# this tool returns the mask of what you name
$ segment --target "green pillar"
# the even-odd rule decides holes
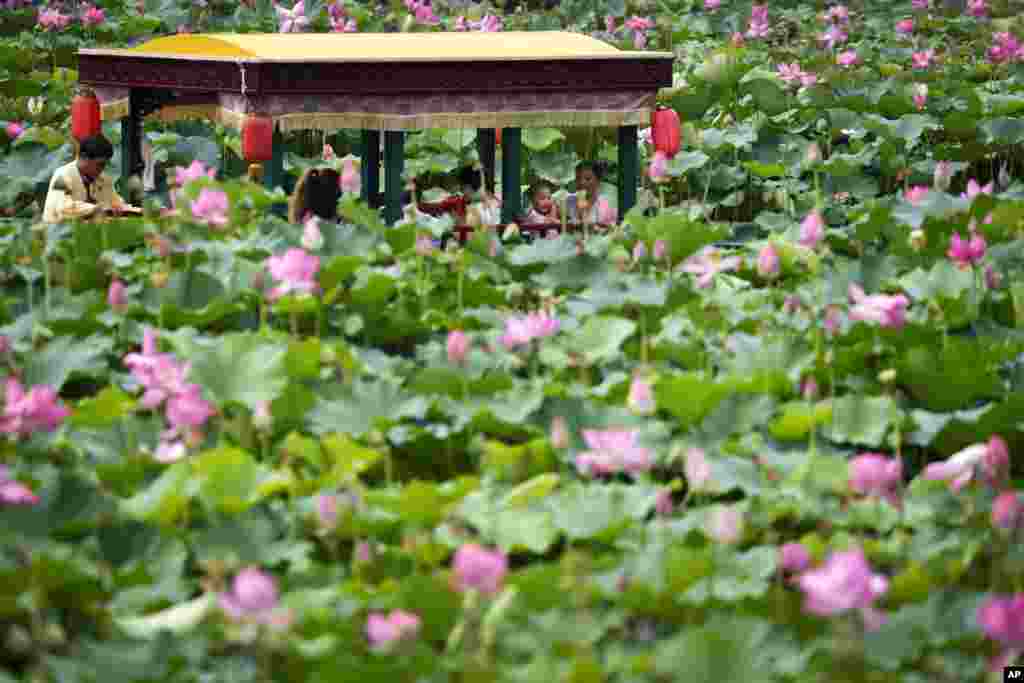
[[[139,106],[138,97],[135,91],[129,91],[129,112],[121,121],[121,174],[127,189],[127,181],[133,176],[141,176],[144,170],[144,162],[142,158],[142,136],[143,128],[142,113]]]
[[[501,220],[505,224],[515,221],[522,212],[521,169],[521,128],[503,128],[502,133],[502,203]]]
[[[375,208],[379,206],[380,177],[380,132],[375,130],[363,130],[361,148],[361,199],[370,206]]]
[[[275,125],[272,141],[272,159],[264,164],[264,170],[263,174],[265,187],[272,192],[276,187],[283,186],[284,166],[284,151],[283,137],[279,129]]]
[[[629,210],[636,205],[637,198],[637,190],[639,182],[639,166],[638,133],[637,126],[622,126],[618,128],[618,218],[621,222]]]
[[[402,216],[401,196],[404,189],[404,183],[402,179],[404,162],[404,131],[384,131],[385,193],[384,220],[389,225],[399,220]]]
[[[495,187],[496,138],[496,133],[495,129],[486,128],[477,130],[477,144],[481,165],[484,171],[486,190],[493,194]]]

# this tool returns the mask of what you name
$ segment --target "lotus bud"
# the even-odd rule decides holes
[[[916,252],[921,252],[927,245],[927,236],[923,229],[918,228],[911,231],[908,242],[911,249]]]
[[[883,384],[892,384],[895,380],[897,376],[896,369],[890,368],[879,373],[878,378],[879,382]]]

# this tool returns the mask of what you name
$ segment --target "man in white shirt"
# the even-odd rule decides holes
[[[97,135],[81,141],[78,159],[58,168],[51,179],[43,211],[43,222],[56,223],[69,220],[87,218],[100,214],[140,213],[141,209],[128,204],[114,191],[112,179],[103,172],[113,155],[113,146],[104,137]]]

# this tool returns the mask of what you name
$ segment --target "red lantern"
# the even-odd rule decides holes
[[[651,122],[653,143],[656,151],[662,152],[669,158],[674,157],[681,148],[680,121],[675,109],[658,107],[652,114]]]
[[[503,145],[502,144],[502,128],[497,128],[495,129],[496,139],[496,144],[499,146]]]
[[[79,143],[88,138],[97,135],[101,132],[102,127],[100,102],[92,91],[85,91],[73,98],[72,107],[72,135]]]
[[[271,160],[273,155],[273,143],[274,123],[272,118],[265,116],[250,116],[245,119],[242,131],[242,149],[245,160],[252,162],[266,162]]]

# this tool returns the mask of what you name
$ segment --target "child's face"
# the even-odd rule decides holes
[[[553,206],[553,201],[550,192],[544,188],[534,193],[534,207],[540,212],[545,214],[550,212]]]

